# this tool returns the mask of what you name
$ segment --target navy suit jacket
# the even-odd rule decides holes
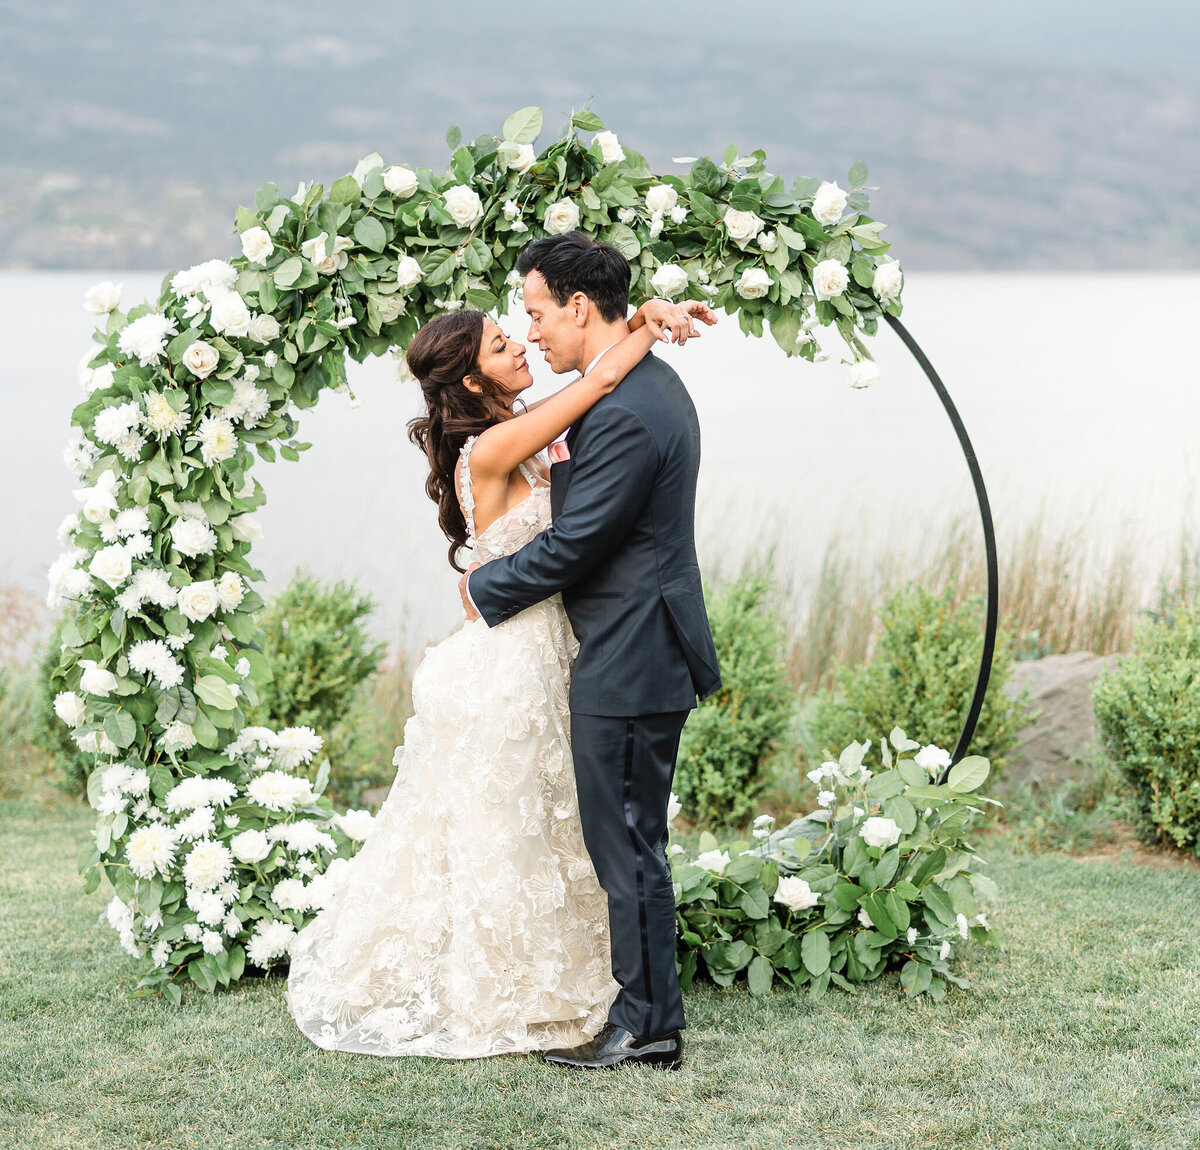
[[[693,402],[674,370],[650,353],[609,393],[572,426],[567,439],[570,458],[551,467],[553,525],[511,556],[493,560],[470,574],[469,595],[489,627],[497,624],[559,591],[581,648],[572,675],[571,708],[579,714],[627,717],[688,709],[721,685],[717,658],[704,602],[694,539],[695,500],[700,453],[700,429]]]

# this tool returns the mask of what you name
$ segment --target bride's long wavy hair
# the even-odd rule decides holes
[[[409,439],[425,453],[431,468],[425,484],[426,493],[437,504],[439,525],[450,542],[448,557],[453,569],[464,572],[457,555],[468,539],[466,523],[455,488],[455,468],[466,439],[511,416],[511,410],[503,403],[507,393],[502,385],[479,370],[478,360],[484,327],[484,313],[470,308],[440,314],[420,328],[409,345],[405,356],[409,369],[420,383],[426,403],[427,414],[408,423]],[[463,382],[468,377],[482,388],[479,394],[468,389]]]

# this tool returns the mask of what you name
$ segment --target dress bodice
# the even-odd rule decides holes
[[[494,559],[512,554],[551,525],[550,487],[539,483],[537,478],[524,464],[520,465],[521,473],[530,486],[530,493],[522,502],[500,515],[480,534],[476,535],[474,519],[474,500],[471,488],[470,455],[477,437],[470,437],[461,451],[460,484],[459,492],[468,530],[468,545],[474,550],[473,560],[483,565]]]

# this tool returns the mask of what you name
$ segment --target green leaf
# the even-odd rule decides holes
[[[785,353],[792,354],[796,351],[795,341],[803,323],[803,316],[801,312],[792,308],[785,308],[779,315],[770,321],[770,330],[777,343]]]
[[[104,731],[117,747],[123,749],[127,748],[133,743],[137,733],[137,725],[132,715],[124,711],[117,711],[104,718]]]
[[[532,144],[542,129],[543,117],[542,109],[537,106],[527,106],[515,112],[506,118],[503,127],[503,138],[519,144]],[[578,117],[572,117],[577,127],[582,126],[577,123]]]
[[[612,226],[605,239],[627,259],[632,261],[637,258],[641,251],[641,243],[635,232],[625,224],[618,222]]]
[[[878,892],[868,896],[864,901],[864,905],[876,931],[888,938],[894,938],[899,932],[892,918],[884,895]]]
[[[719,194],[725,182],[725,177],[711,160],[706,157],[700,157],[692,167],[691,172],[693,187],[708,196],[713,197]]]
[[[361,198],[361,188],[352,175],[346,175],[334,182],[329,192],[329,200],[338,203],[354,204],[359,202]]]
[[[303,271],[303,260],[298,256],[293,256],[280,265],[273,274],[273,280],[277,287],[286,289],[292,287]]]
[[[921,893],[926,906],[940,922],[947,926],[953,926],[956,922],[956,912],[948,893],[935,883],[930,883],[923,888]]]
[[[829,968],[830,950],[829,939],[825,932],[819,929],[814,929],[804,934],[801,941],[801,955],[804,966],[814,977],[821,975]]]
[[[903,988],[910,996],[915,997],[929,988],[932,975],[932,968],[926,964],[911,960],[902,967],[900,975],[900,981]]]
[[[429,286],[436,286],[448,282],[453,276],[456,269],[456,257],[453,251],[440,248],[421,256],[418,260],[421,266],[425,284]]]
[[[462,142],[462,133],[460,128],[457,124],[453,124],[447,131],[445,139],[448,147],[452,152],[458,149]]]
[[[888,799],[883,806],[884,815],[894,820],[904,834],[911,834],[917,825],[917,815],[915,809],[910,801],[901,794]]]
[[[195,691],[199,698],[209,705],[220,710],[232,710],[236,705],[236,700],[229,687],[222,679],[211,675],[199,677],[195,683]]]
[[[738,901],[739,906],[749,918],[757,920],[766,919],[769,912],[769,899],[764,888],[759,883],[755,883],[742,893]]]
[[[967,756],[950,769],[948,784],[952,791],[960,793],[968,793],[977,789],[988,777],[990,766],[988,759],[981,756]]]
[[[478,275],[483,272],[492,264],[492,256],[487,246],[481,238],[476,236],[470,242],[463,251],[465,265],[468,271]]]
[[[757,955],[750,963],[747,969],[747,975],[750,992],[755,995],[762,995],[769,992],[772,985],[774,973],[770,960],[762,955]]]
[[[604,130],[605,124],[596,114],[589,111],[582,111],[573,114],[571,122],[574,128],[585,131],[599,131]]]
[[[354,238],[363,246],[374,252],[382,252],[387,245],[387,236],[385,226],[374,216],[365,215],[355,223],[353,231]]]
[[[905,788],[905,781],[898,771],[890,770],[873,775],[868,781],[866,787],[867,794],[872,798],[885,799],[901,793]]]
[[[852,189],[864,185],[868,177],[868,169],[865,163],[858,161],[853,164],[850,169],[848,175],[848,181]]]

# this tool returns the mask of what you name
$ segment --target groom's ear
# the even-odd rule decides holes
[[[584,292],[576,292],[572,294],[571,303],[575,310],[575,322],[577,327],[585,327],[590,317],[592,306],[592,301]]]

